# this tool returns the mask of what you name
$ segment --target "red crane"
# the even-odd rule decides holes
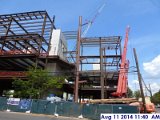
[[[112,93],[112,96],[117,97],[126,97],[127,91],[128,85],[127,87],[128,83],[128,74],[129,60],[126,59],[127,49],[128,41],[128,37],[130,28],[129,25],[126,29],[126,33],[124,46],[122,56],[120,67],[119,76],[118,80],[117,91]]]

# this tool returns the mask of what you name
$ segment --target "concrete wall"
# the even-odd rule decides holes
[[[54,75],[60,72],[66,71],[65,70],[65,69],[61,67],[58,63],[48,63],[46,68],[47,70],[47,71],[51,72],[52,75]]]
[[[50,48],[49,55],[58,55],[61,59],[66,60],[66,55],[63,53],[67,51],[67,43],[65,38],[63,34],[60,29],[55,29],[57,30],[54,29],[52,33],[51,43]]]

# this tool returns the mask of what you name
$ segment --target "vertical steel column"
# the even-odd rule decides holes
[[[6,31],[5,37],[6,36],[7,36],[10,30],[10,29],[12,22],[13,19],[11,18],[9,19],[10,21],[8,25],[8,27],[7,27],[4,25],[5,28],[7,28]],[[5,44],[5,40],[4,40],[2,45],[1,50],[3,50]]]
[[[47,69],[48,59],[47,55],[46,57],[45,62],[45,69]]]
[[[105,63],[105,68],[104,81],[104,85],[106,88],[105,96],[103,97],[107,98],[107,78],[106,77],[107,71],[106,66],[107,68],[107,61],[106,52],[106,48],[104,48],[104,56],[103,61],[104,59],[103,63]],[[105,57],[106,57],[106,58],[105,59]]]
[[[82,89],[81,91],[82,88],[82,84],[84,83],[80,84],[79,99],[79,103],[83,102],[82,101]],[[80,45],[80,47],[81,51],[80,56],[83,56],[83,45]],[[83,69],[83,64],[81,60],[80,61],[80,71],[84,70]]]
[[[38,65],[38,59],[36,55],[35,64],[35,69],[37,69]]]
[[[101,99],[104,99],[104,80],[103,67],[103,50],[101,41],[101,37],[100,39],[100,78],[101,92]]]
[[[79,46],[81,47],[81,51],[80,56],[83,56],[83,45]],[[81,60],[81,72],[83,69],[83,65]]]
[[[52,36],[52,32],[54,28],[54,25],[55,17],[54,15],[52,22],[50,32],[49,44],[47,50],[47,55],[49,55],[50,48]]]
[[[45,13],[43,24],[42,27],[42,31],[41,36],[45,35],[44,34],[46,24],[46,20],[47,16]]]
[[[47,15],[47,14],[45,14],[43,23],[42,28],[41,36],[43,37],[45,30],[46,23]],[[44,40],[40,39],[39,48],[39,55],[42,51],[41,50],[42,45],[42,41]]]
[[[77,47],[76,52],[76,78],[75,82],[74,97],[74,101],[77,102],[78,102],[78,96],[79,82],[79,71],[80,57],[80,49],[81,35],[82,20],[82,16],[80,16],[79,19],[78,35],[77,38],[77,45],[76,49]]]
[[[133,48],[135,60],[137,69],[138,77],[140,88],[142,99],[144,111],[144,113],[148,112],[146,110],[146,104],[144,95],[142,81],[141,80],[141,76],[139,68],[138,60],[135,48]]]
[[[12,20],[12,18],[10,18],[10,21],[8,25],[8,28],[7,28],[5,36],[7,36],[9,32],[11,26]]]
[[[41,52],[42,44],[42,40],[43,42],[42,38],[43,37],[39,38],[40,43],[38,45],[38,56],[40,56],[40,54],[42,51]]]

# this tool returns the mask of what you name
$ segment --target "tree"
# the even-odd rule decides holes
[[[14,95],[21,98],[42,98],[45,94],[45,93],[51,89],[59,88],[63,88],[62,87],[64,83],[64,78],[66,77],[62,76],[53,76],[49,75],[47,71],[46,70],[38,69],[29,69],[28,73],[27,71],[27,76],[28,80],[15,79],[13,83],[12,83],[15,90],[15,94]]]
[[[128,86],[127,94],[129,98],[133,97],[133,92]]]
[[[138,99],[141,97],[141,93],[140,90],[136,90],[138,91],[134,91],[134,96],[137,100]]]
[[[157,105],[158,104],[160,104],[160,90],[154,94],[152,98],[153,103]]]

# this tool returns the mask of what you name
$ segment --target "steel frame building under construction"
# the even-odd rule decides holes
[[[94,56],[93,54],[89,55],[90,54],[86,55],[85,54],[84,52],[81,53],[80,58],[80,69],[79,76],[81,82],[81,80],[83,81],[80,85],[80,91],[82,91],[82,96],[90,96],[93,98],[101,98],[103,95],[103,98],[106,98],[111,97],[110,93],[115,92],[117,88],[117,84],[119,72],[118,73],[119,68],[119,66],[118,68],[121,58],[121,47],[120,45],[121,41],[121,37],[119,36],[109,36],[111,37],[106,37],[82,38],[81,41],[81,50],[88,49],[88,50],[93,48],[94,49]],[[92,65],[93,69],[94,70],[86,70],[82,68],[86,66],[84,65]],[[103,88],[102,90],[102,86],[104,86]]]
[[[43,69],[47,69],[49,71],[54,74],[57,74],[61,72],[68,71],[74,68],[74,65],[73,65],[68,62],[63,58],[63,53],[61,56],[58,51],[53,54],[52,52],[53,50],[53,42],[52,37],[53,31],[57,31],[56,30],[54,23],[54,17],[52,21],[46,11],[32,11],[34,12],[30,12],[20,13],[14,14],[0,15],[0,83],[1,81],[0,88],[1,95],[4,89],[9,89],[13,88],[11,83],[13,79],[13,78],[17,77],[22,79],[26,79],[26,72],[30,67],[34,67]],[[57,45],[60,49],[61,48],[63,47],[60,43]],[[61,43],[61,38],[56,37]],[[54,49],[59,49],[55,47]]]
[[[68,51],[64,44],[60,45],[53,40],[56,39],[67,39],[67,36],[64,32],[64,36],[61,38],[57,38],[56,34],[56,28],[54,24],[54,18],[52,21],[46,11],[35,11],[33,12],[20,13],[14,14],[0,15],[0,83],[1,81],[0,87],[1,95],[3,90],[7,88],[10,89],[12,80],[16,77],[20,78],[27,79],[25,74],[29,67],[33,67],[45,69],[49,70],[52,73],[64,73],[69,74],[70,78],[69,77],[68,82],[64,86],[64,91],[70,93],[74,93],[75,102],[78,102],[78,98],[82,99],[85,98],[89,98],[93,99],[100,98],[110,98],[112,93],[117,90],[119,73],[120,67],[119,65],[121,61],[122,56],[121,47],[121,36],[99,37],[81,37],[82,18],[79,21],[78,34],[75,35],[77,44],[75,51]],[[55,44],[60,46],[58,52],[54,46]],[[72,37],[71,33],[69,33],[68,38]],[[73,57],[73,61],[68,61]],[[62,33],[59,33],[61,37]]]
[[[122,40],[121,36],[98,37],[86,37],[82,36],[82,28],[84,24],[82,24],[82,17],[79,17],[79,24],[77,37],[76,50],[70,53],[76,53],[71,56],[75,56],[75,61],[76,66],[75,77],[72,79],[75,81],[74,94],[75,102],[81,101],[81,100],[85,98],[90,99],[96,99],[101,98],[101,99],[113,97],[126,97],[127,91],[127,83],[128,65],[128,60],[126,60],[127,45],[129,28],[127,28],[124,48],[122,54],[121,45],[121,40]],[[72,34],[70,33],[71,37],[73,35],[74,37],[74,33]],[[123,57],[123,61],[121,60]]]

